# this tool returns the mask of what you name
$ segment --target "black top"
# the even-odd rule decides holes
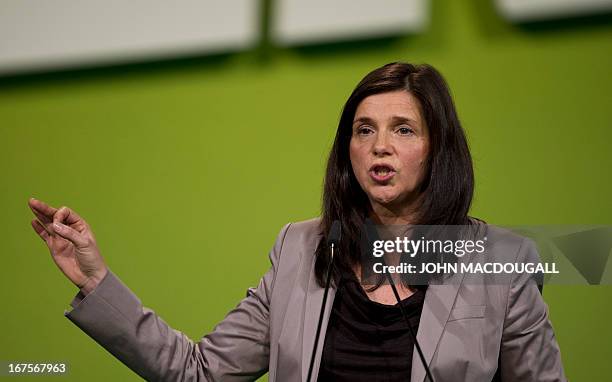
[[[403,318],[398,304],[392,305],[380,304],[369,299],[359,282],[354,276],[344,276],[337,290],[324,343],[318,382],[337,381],[360,381],[377,382],[410,381],[413,349],[414,343]],[[417,332],[425,294],[424,290],[416,290],[414,294],[401,301],[415,334]]]

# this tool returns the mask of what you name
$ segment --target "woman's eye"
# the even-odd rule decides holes
[[[408,127],[399,127],[397,130],[400,135],[409,135],[415,132],[410,128]]]
[[[367,135],[371,134],[373,130],[369,127],[365,126],[361,126],[356,129],[356,133],[359,135]]]

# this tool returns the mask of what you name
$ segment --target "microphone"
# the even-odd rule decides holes
[[[339,220],[334,220],[330,229],[329,234],[327,240],[328,245],[333,249],[333,245],[338,245],[341,235],[341,226]],[[332,253],[332,259],[333,257],[333,250]]]
[[[398,292],[394,282],[389,272],[384,272],[390,285],[399,307],[401,313],[406,324],[408,328],[408,331],[414,343],[418,353],[420,359],[425,369],[427,378],[428,378],[429,382],[434,382],[433,377],[429,368],[415,334],[410,324],[407,314],[404,309]],[[368,237],[371,241],[380,239],[379,238],[378,234],[372,222],[369,218],[366,218],[365,224]],[[380,258],[383,262],[384,264],[384,259]]]
[[[310,382],[314,365],[314,361],[319,339],[329,289],[333,266],[334,250],[340,241],[341,233],[341,226],[339,220],[334,220],[327,237],[327,244],[330,248],[330,255],[331,253],[330,263],[327,272],[325,288],[320,313],[313,347],[308,374],[306,381]]]

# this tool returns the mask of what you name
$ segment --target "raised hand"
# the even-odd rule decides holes
[[[55,263],[68,279],[81,289],[84,294],[88,294],[97,286],[107,273],[108,269],[98,249],[95,238],[88,224],[76,213],[67,207],[54,208],[41,201],[30,197],[28,204],[37,219],[31,221],[32,226],[35,231],[47,245]]]

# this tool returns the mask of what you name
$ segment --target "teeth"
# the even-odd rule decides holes
[[[391,171],[387,168],[376,168],[375,171],[376,175],[386,175]]]

